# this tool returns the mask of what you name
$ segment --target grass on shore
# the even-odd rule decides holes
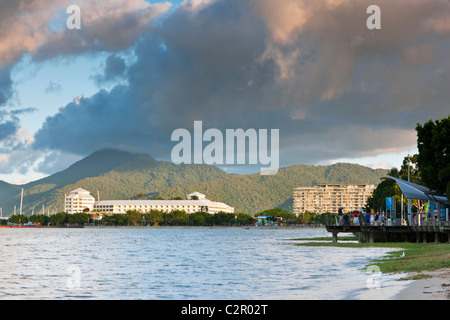
[[[446,268],[450,268],[450,243],[409,243],[405,242],[393,243],[370,243],[346,242],[351,240],[356,242],[356,237],[346,237],[339,238],[337,243],[333,243],[330,236],[329,237],[313,238],[290,239],[289,241],[306,241],[308,242],[296,243],[295,246],[325,246],[340,247],[357,248],[374,247],[391,248],[394,250],[387,252],[386,256],[380,259],[375,259],[371,261],[371,266],[375,265],[379,267],[381,272],[386,273],[419,273],[423,271],[431,271]],[[414,275],[415,279],[425,277],[426,275]]]

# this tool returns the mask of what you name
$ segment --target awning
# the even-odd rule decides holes
[[[392,179],[396,181],[400,188],[404,196],[409,199],[415,199],[438,202],[442,203],[448,201],[447,197],[437,194],[433,191],[423,186],[397,178],[388,175],[387,177]]]

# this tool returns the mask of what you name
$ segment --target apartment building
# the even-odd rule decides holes
[[[312,187],[304,187],[294,188],[293,197],[293,208],[294,214],[298,215],[306,212],[306,211],[318,213],[337,213],[339,208],[343,208],[343,212],[347,212],[356,210],[360,210],[365,207],[367,200],[372,194],[375,189],[375,185],[365,184],[319,184]]]

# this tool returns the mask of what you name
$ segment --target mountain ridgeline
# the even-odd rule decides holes
[[[100,196],[101,200],[124,199],[136,199],[139,193],[143,199],[151,199],[160,196],[166,199],[177,197],[185,198],[187,194],[196,191],[203,193],[211,200],[223,202],[234,207],[236,212],[253,214],[269,209],[277,207],[292,211],[292,202],[293,188],[312,186],[319,183],[341,183],[378,184],[381,177],[386,176],[387,170],[381,169],[371,169],[360,165],[343,163],[326,166],[296,165],[280,169],[276,175],[263,176],[259,174],[232,175],[214,166],[203,164],[185,164],[177,165],[164,161],[158,161],[147,155],[109,149],[98,151],[75,163],[65,170],[44,178],[22,185],[12,185],[0,180],[0,205],[4,216],[12,214],[15,206],[18,214],[21,189],[24,188],[23,214],[40,213],[52,213],[64,210],[64,195],[77,188],[89,190],[94,197]]]

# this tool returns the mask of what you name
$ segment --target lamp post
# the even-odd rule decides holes
[[[410,155],[408,152],[408,182],[410,182]],[[412,199],[408,198],[408,214],[411,214],[411,200]]]

